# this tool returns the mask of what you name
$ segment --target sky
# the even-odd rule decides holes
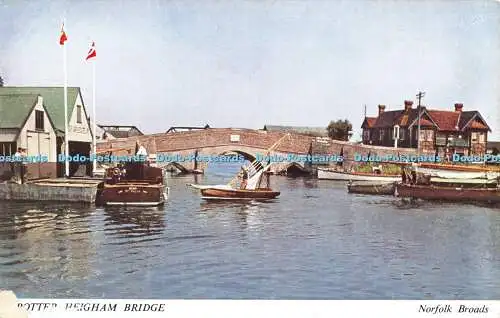
[[[58,42],[63,17],[67,34],[68,85],[81,87],[88,112],[92,117],[92,66],[85,59],[91,40],[96,43],[96,123],[138,126],[145,133],[163,132],[172,126],[202,126],[208,123],[212,127],[262,128],[265,124],[327,127],[330,120],[349,119],[359,134],[366,104],[368,115],[376,115],[378,103],[387,105],[386,110],[401,109],[405,99],[416,101],[418,91],[426,92],[422,104],[434,109],[452,110],[456,102],[464,103],[464,110],[479,110],[494,132],[489,138],[500,140],[500,1],[389,1],[319,1],[214,1],[117,1],[43,1],[0,0],[0,73],[7,86],[63,86],[63,51]]]

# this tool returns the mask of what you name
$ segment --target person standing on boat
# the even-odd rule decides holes
[[[241,176],[242,180],[240,185],[240,189],[244,190],[245,189],[246,189],[248,177],[248,171],[242,165],[241,170]]]
[[[21,154],[20,152],[21,158],[21,163],[20,161],[21,166],[20,167],[21,179],[21,183],[24,184],[25,182],[27,170],[27,149],[25,148],[21,148]]]
[[[16,184],[17,183],[22,183],[22,162],[21,164],[22,158],[22,148],[18,146],[17,151],[14,155],[14,159],[12,165],[12,172],[14,176]]]
[[[136,163],[135,166],[137,170],[137,175],[139,179],[143,179],[145,176],[144,167],[147,163],[148,159],[148,154],[146,148],[142,145],[140,145],[137,141],[136,146],[136,156],[140,158],[140,159],[139,163]]]

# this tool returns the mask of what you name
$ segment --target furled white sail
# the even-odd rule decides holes
[[[496,179],[500,177],[500,173],[491,171],[485,172],[456,171],[427,168],[416,167],[416,171],[420,173],[434,177],[442,178],[447,179],[485,179],[492,180]]]
[[[205,189],[220,189],[224,190],[233,189],[231,186],[227,185],[204,185],[194,184],[190,184],[188,185],[194,188],[202,190]]]
[[[246,189],[251,190],[253,190],[257,188],[260,182],[261,177],[264,172],[264,168],[256,173],[250,178],[248,179]]]

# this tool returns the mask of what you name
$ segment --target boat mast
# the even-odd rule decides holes
[[[257,159],[256,159],[247,167],[248,173],[249,171],[248,179],[249,179],[255,175],[261,169],[257,170],[257,168],[260,164],[261,168],[263,166],[261,162],[257,161]],[[266,155],[270,155],[268,154],[275,149],[282,143],[285,138],[291,138],[291,133],[287,133],[283,136],[270,147],[267,151]],[[236,175],[227,185],[231,186],[237,181],[238,177],[238,175]],[[250,175],[251,169],[256,172],[252,175],[251,177]],[[271,164],[270,162],[267,166],[263,167],[263,169],[267,169]]]

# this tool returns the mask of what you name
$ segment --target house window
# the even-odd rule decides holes
[[[382,128],[379,132],[379,140],[382,142],[385,138],[385,130],[383,129]]]
[[[431,130],[427,130],[426,133],[426,141],[433,141],[434,137],[434,132]]]
[[[44,112],[42,111],[36,110],[35,113],[35,129],[38,130],[44,130]]]
[[[406,129],[402,128],[404,129],[400,129],[399,134],[400,134],[399,137],[400,140],[405,140],[406,138]]]
[[[471,135],[471,140],[472,142],[476,142],[478,138],[477,139],[477,134],[476,132],[472,132]]]
[[[479,142],[481,143],[485,143],[485,133],[479,133]]]
[[[10,156],[15,154],[16,152],[16,143],[14,142],[3,142],[1,143],[0,144],[0,155],[6,156]]]
[[[363,139],[365,140],[369,140],[370,138],[370,131],[366,129],[363,131]]]
[[[78,105],[77,108],[77,123],[82,123],[82,106]]]

